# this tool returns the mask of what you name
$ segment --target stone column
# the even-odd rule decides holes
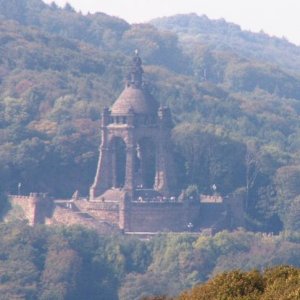
[[[97,169],[96,174],[93,185],[91,186],[90,191],[90,200],[93,200],[98,197],[106,190],[111,187],[112,183],[111,178],[111,155],[110,150],[108,147],[102,146],[100,148],[100,152]]]
[[[107,127],[102,127],[102,140],[101,144],[99,148],[99,156],[96,174],[94,180],[93,184],[90,189],[90,201],[98,197],[106,190],[112,186],[111,161],[112,159],[111,150],[109,146],[108,130]]]
[[[101,126],[101,135],[102,139],[101,144],[99,148],[99,156],[96,174],[94,180],[93,184],[90,188],[90,200],[93,200],[100,196],[102,193],[112,185],[111,178],[111,155],[109,147],[109,138],[108,127],[107,127],[110,122],[110,114],[109,109],[105,108],[102,113]]]

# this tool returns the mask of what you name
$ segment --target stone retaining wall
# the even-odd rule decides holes
[[[119,203],[117,202],[107,202],[89,201],[85,201],[79,200],[81,201],[74,201],[74,204],[80,211],[85,212],[91,215],[95,219],[104,221],[117,225],[119,225]]]
[[[163,232],[172,231],[177,232],[184,231],[188,231],[189,229],[187,225],[194,222],[197,218],[199,214],[200,205],[187,205],[183,203],[137,203],[135,202],[130,205],[129,213],[127,213],[127,228],[124,229],[130,232]]]

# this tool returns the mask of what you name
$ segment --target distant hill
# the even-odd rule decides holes
[[[300,72],[300,47],[289,42],[284,38],[271,37],[263,32],[257,33],[241,30],[240,26],[232,23],[227,22],[223,19],[211,20],[204,15],[200,16],[193,13],[192,14],[178,15],[154,19],[150,23],[163,30],[169,30],[178,34],[182,47],[189,49],[200,43],[206,45],[210,50],[219,51],[223,51],[233,53],[242,58],[248,59],[252,59],[277,65],[288,71]]]
[[[30,26],[35,26],[42,30],[55,34],[74,39],[85,41],[98,46],[109,47],[106,43],[106,39],[117,41],[130,26],[127,22],[118,18],[109,16],[103,13],[84,16],[81,14],[76,12],[70,5],[66,5],[64,9],[59,8],[55,3],[48,5],[41,0],[13,0],[9,1],[5,0],[0,0],[0,15],[7,19],[14,20],[23,25]]]
[[[63,9],[53,4],[47,5],[41,0],[16,0],[10,1],[4,0],[0,0],[0,18],[14,20],[23,25],[36,27],[40,30],[66,38],[74,39],[91,44],[104,50],[111,51],[120,51],[125,54],[130,54],[138,47],[143,53],[144,58],[150,62],[163,64],[173,68],[177,61],[173,54],[170,55],[172,48],[175,53],[179,52],[176,48],[177,39],[176,35],[170,33],[160,32],[150,25],[131,26],[124,20],[101,13],[83,15],[76,12],[68,3]]]

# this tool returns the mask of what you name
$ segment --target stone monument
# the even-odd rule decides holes
[[[143,80],[143,73],[142,62],[137,51],[136,51],[131,64],[130,71],[127,77],[125,87],[122,93],[112,106],[110,110],[105,108],[102,115],[101,132],[102,139],[98,164],[94,182],[90,189],[90,200],[94,201],[103,199],[105,191],[117,189],[126,192],[129,198],[134,199],[138,195],[142,198],[141,191],[146,189],[155,192],[162,197],[169,197],[174,190],[175,181],[172,161],[170,137],[170,132],[172,125],[170,109],[166,107],[160,107],[157,102],[150,93],[148,87]]]

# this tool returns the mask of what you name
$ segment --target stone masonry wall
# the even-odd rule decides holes
[[[46,224],[49,225],[55,225],[59,224],[70,225],[75,225],[75,224],[79,225],[83,225],[88,227],[92,227],[90,223],[91,223],[90,220],[82,218],[80,215],[75,213],[71,210],[57,206],[56,206],[51,217],[51,218],[46,219]]]
[[[78,201],[74,201],[75,206],[81,211],[87,213],[96,219],[99,220],[105,221],[116,225],[119,225],[119,203],[115,202],[104,202],[88,201],[84,201],[80,200]]]
[[[77,200],[68,202],[71,207],[65,207],[58,201],[52,201],[37,194],[32,194],[28,196],[10,196],[12,205],[21,207],[30,225],[41,224],[56,225],[80,225],[106,232],[119,228],[127,232],[166,232],[170,231],[177,232],[188,231],[191,229],[197,229],[215,227],[221,224],[224,218],[225,206],[218,203],[205,205],[200,203],[176,202],[132,202],[128,201],[112,202],[108,202]],[[193,224],[193,228],[188,228],[189,223]]]
[[[128,218],[127,223],[127,228],[125,228],[125,231],[136,232],[156,232],[173,231],[177,232],[184,231],[188,230],[187,224],[191,222],[198,217],[200,205],[192,206],[181,203],[151,203],[131,203],[129,211],[126,217]]]

